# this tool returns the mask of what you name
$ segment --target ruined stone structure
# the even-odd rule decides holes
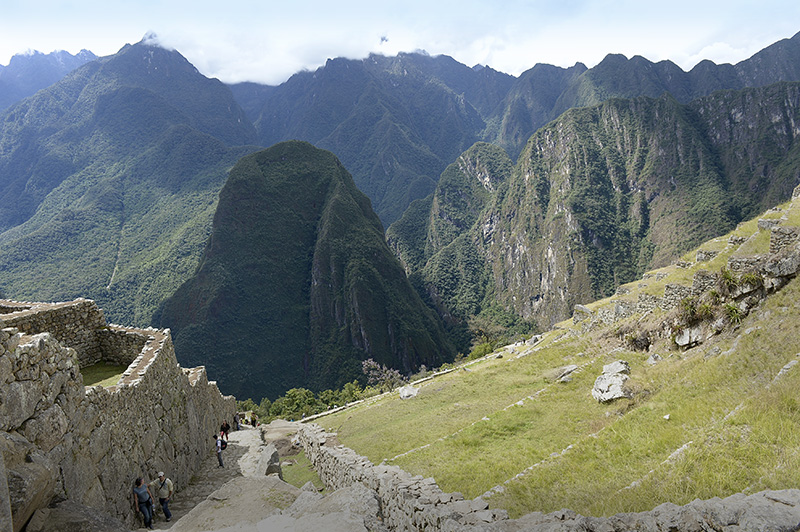
[[[20,531],[36,511],[52,502],[65,500],[90,507],[133,525],[135,517],[130,504],[132,483],[136,477],[154,478],[156,470],[167,470],[178,488],[185,486],[204,458],[214,451],[212,439],[222,418],[230,418],[235,410],[235,398],[222,396],[214,382],[208,382],[204,368],[184,369],[177,364],[169,330],[137,329],[107,324],[101,310],[90,300],[81,299],[62,303],[24,303],[0,300],[0,524],[0,532]],[[84,387],[80,368],[100,362],[129,366],[116,385],[105,388],[98,386]]]

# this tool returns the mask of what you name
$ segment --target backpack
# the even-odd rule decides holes
[[[225,440],[219,440],[221,441],[220,448],[221,450],[225,450],[227,447],[227,441]]]

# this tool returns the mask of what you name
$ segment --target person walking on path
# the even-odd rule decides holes
[[[227,420],[223,420],[223,421],[220,428],[220,436],[225,438],[225,440],[228,440],[228,434],[230,430],[230,426]]]
[[[234,424],[234,431],[236,431],[240,430],[240,418],[238,413],[239,412],[235,413],[233,418]]]
[[[135,482],[135,485],[133,489],[133,500],[134,508],[143,515],[145,528],[153,529],[152,525],[154,500],[148,486],[144,482],[142,477],[138,477]]]
[[[215,434],[216,442],[216,452],[219,464],[218,468],[219,467],[224,467],[223,459],[222,454],[223,449],[228,445],[224,442],[221,436]]]
[[[158,496],[159,502],[167,522],[171,521],[172,514],[168,506],[174,492],[174,486],[172,480],[165,477],[165,473],[161,470],[158,474],[158,478],[152,482],[150,486],[153,488],[152,492],[155,492]]]

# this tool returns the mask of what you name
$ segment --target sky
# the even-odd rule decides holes
[[[299,70],[314,70],[333,57],[362,58],[373,52],[385,55],[424,50],[431,55],[446,54],[469,66],[481,64],[516,76],[540,62],[565,67],[581,62],[592,68],[609,53],[643,56],[652,61],[671,60],[687,71],[704,58],[719,63],[737,63],[776,41],[800,33],[800,3],[796,0],[705,1],[591,0],[408,0],[401,2],[350,0],[307,0],[303,2],[288,0],[192,0],[11,0],[0,7],[0,65],[7,65],[12,55],[35,50],[45,53],[62,49],[74,54],[85,48],[100,56],[113,54],[126,44],[140,41],[147,33],[155,33],[163,46],[179,51],[202,73],[229,83],[251,81],[277,85]]]

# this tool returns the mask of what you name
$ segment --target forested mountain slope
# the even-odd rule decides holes
[[[0,112],[24,98],[28,97],[60,80],[68,73],[80,66],[97,58],[93,53],[87,50],[82,50],[74,56],[62,50],[45,54],[38,52],[14,55],[7,66],[0,65]]]
[[[594,106],[610,98],[658,97],[667,92],[683,104],[718,90],[763,86],[782,81],[800,81],[800,34],[772,45],[736,65],[702,62],[687,73],[668,60],[655,63],[638,56],[628,59],[620,54],[611,54],[590,70],[580,63],[568,68],[539,64],[515,78],[484,67],[469,68],[446,56],[431,57],[420,53],[402,53],[395,57],[372,55],[363,60],[333,59],[315,71],[298,73],[280,86],[271,87],[250,83],[231,86],[235,96],[256,125],[263,146],[290,139],[306,140],[335,153],[353,174],[356,184],[370,198],[385,227],[396,221],[411,203],[433,192],[440,173],[477,139],[500,145],[516,160],[531,134],[572,107]]]
[[[382,228],[367,199],[355,186],[351,176],[334,156],[305,142],[284,142],[239,160],[222,190],[211,234],[199,271],[166,302],[160,324],[172,329],[180,363],[205,365],[224,391],[242,397],[276,397],[291,388],[305,387],[316,391],[339,387],[361,375],[361,361],[368,358],[409,373],[421,365],[436,366],[453,359],[454,352],[435,313],[425,306],[406,278],[402,268],[385,243]]]
[[[800,83],[783,83],[762,88],[719,92],[684,105],[667,95],[657,98],[614,99],[594,107],[571,109],[532,136],[511,173],[502,165],[482,165],[481,173],[474,170],[489,154],[487,145],[473,147],[445,171],[433,199],[416,204],[387,232],[389,240],[415,281],[439,306],[440,313],[466,318],[498,302],[524,318],[533,318],[545,327],[568,316],[574,305],[608,295],[617,285],[631,280],[648,269],[662,265],[703,240],[732,228],[736,223],[787,198],[800,180]],[[465,213],[464,203],[484,208],[479,214],[457,220],[450,211]],[[441,240],[442,227],[448,228],[449,238]]]
[[[231,96],[229,89],[218,81],[205,78],[178,53],[141,43],[125,46],[118,54],[83,65],[54,85],[7,109],[0,122],[0,284],[10,298],[38,300],[65,300],[81,296],[96,299],[112,320],[148,326],[159,304],[193,272],[207,236],[220,189],[230,166],[253,147],[231,148],[255,141],[255,131]]]

